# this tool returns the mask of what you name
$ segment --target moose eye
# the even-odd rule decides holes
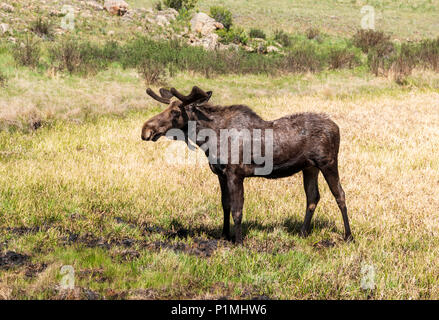
[[[171,114],[173,117],[177,117],[181,115],[181,112],[178,110],[171,110]]]

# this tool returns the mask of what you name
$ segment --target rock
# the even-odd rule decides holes
[[[5,23],[1,23],[0,26],[0,33],[3,34],[8,33],[10,29],[9,25]]]
[[[215,22],[214,24],[217,30],[218,29],[223,29],[224,27],[224,25],[223,24],[219,22]]]
[[[275,52],[279,52],[280,50],[280,49],[274,46],[268,46],[266,49],[267,52],[270,53]]]
[[[245,51],[250,52],[254,52],[255,51],[253,47],[249,46],[245,46],[243,47]]]
[[[218,41],[219,37],[216,33],[212,33],[203,38],[202,41],[202,46],[207,50],[212,51],[218,48]]]
[[[12,12],[14,11],[14,7],[12,5],[5,3],[1,3],[0,5],[0,9],[7,12]]]
[[[178,11],[172,8],[168,8],[168,9],[161,11],[161,13],[166,15],[167,16],[171,16],[173,17],[172,21],[173,20],[179,15]]]
[[[123,16],[128,10],[129,6],[124,0],[105,0],[104,7],[104,9],[113,15]]]
[[[212,18],[206,14],[201,12],[195,14],[193,18],[190,20],[192,31],[199,33],[202,35],[206,35],[210,34],[214,31],[221,28],[222,24],[221,24],[217,22]]]
[[[94,1],[87,1],[86,4],[90,7],[98,11],[104,10],[104,7],[100,4]]]
[[[169,25],[170,23],[167,18],[163,15],[157,15],[155,19],[155,23],[159,26],[163,27]]]
[[[192,33],[189,37],[189,44],[193,46],[201,46],[207,50],[212,51],[218,49],[220,49],[221,44],[218,41],[219,37],[216,33],[212,33],[202,38],[198,38],[194,35]]]

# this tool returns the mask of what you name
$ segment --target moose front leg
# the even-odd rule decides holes
[[[227,182],[228,191],[229,191],[230,206],[235,227],[235,242],[238,244],[242,243],[242,228],[241,224],[242,218],[242,212],[244,200],[244,195],[243,178],[233,175],[228,177]]]
[[[223,228],[222,235],[225,239],[230,240],[230,200],[227,182],[227,178],[224,176],[220,176],[221,175],[218,176],[221,190],[221,200],[223,209],[224,217]]]

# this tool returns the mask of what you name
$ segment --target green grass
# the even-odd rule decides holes
[[[93,112],[101,116],[85,118],[80,124],[57,116],[36,131],[0,131],[0,240],[3,252],[10,250],[31,256],[30,261],[9,270],[0,270],[0,295],[5,298],[29,299],[34,298],[87,298],[89,289],[106,299],[145,298],[250,298],[263,295],[273,298],[303,299],[422,298],[437,298],[436,248],[438,244],[435,208],[439,204],[430,183],[438,180],[438,157],[431,154],[439,137],[434,129],[439,124],[435,104],[438,87],[401,88],[389,80],[376,78],[361,69],[269,78],[263,75],[229,76],[207,79],[189,74],[181,74],[169,84],[187,91],[193,83],[214,91],[213,102],[227,104],[238,102],[248,104],[264,117],[272,119],[290,113],[304,111],[328,112],[341,127],[342,137],[340,168],[356,243],[346,244],[342,241],[342,221],[334,200],[321,177],[320,184],[322,199],[316,211],[312,234],[306,240],[298,236],[305,204],[300,174],[291,178],[278,180],[249,179],[246,183],[244,222],[245,241],[242,247],[220,241],[210,257],[201,256],[190,250],[200,247],[199,240],[217,241],[221,231],[222,215],[217,180],[206,166],[178,166],[166,163],[163,157],[173,142],[144,143],[139,139],[142,122],[163,109],[144,95],[141,81],[123,70],[111,68],[89,79],[71,76],[53,81],[43,75],[27,75],[24,80],[12,80],[7,99],[27,99],[32,102],[36,97],[11,90],[18,85],[40,83],[45,91],[55,93],[42,107],[49,108],[63,91],[68,93],[64,98],[67,102],[94,83],[94,95],[83,95],[81,105],[86,105],[116,83],[125,90],[111,91],[111,100],[125,99],[128,106],[135,100],[143,108],[129,107],[118,114],[96,102]],[[76,290],[68,293],[59,290],[60,267],[71,264],[75,270]],[[376,289],[370,293],[361,289],[361,266],[372,263],[376,270]],[[44,264],[48,267],[31,277],[25,275],[29,268]],[[330,240],[335,246],[327,248],[315,245],[322,240]],[[171,248],[160,250],[155,246],[158,240]],[[172,250],[174,245],[185,246],[189,251]],[[417,77],[427,79],[434,76],[423,73]],[[69,242],[70,235],[76,235],[78,240]],[[19,233],[18,227],[32,228]],[[129,247],[123,243],[128,239],[133,242]]]
[[[304,32],[310,27],[316,27],[329,34],[345,36],[351,35],[361,27],[361,8],[365,5],[371,5],[375,8],[376,16],[376,28],[393,34],[395,38],[402,40],[407,38],[418,39],[437,36],[439,16],[439,4],[437,0],[420,0],[398,1],[394,0],[378,1],[325,0],[316,2],[309,0],[300,1],[284,0],[245,0],[241,1],[227,0],[203,0],[198,2],[200,10],[208,13],[211,6],[219,5],[229,8],[234,14],[233,20],[235,24],[243,26],[248,30],[252,28],[260,28],[268,32],[273,32],[277,29],[282,29],[291,32]],[[154,0],[133,0],[128,2],[138,7],[151,7]]]

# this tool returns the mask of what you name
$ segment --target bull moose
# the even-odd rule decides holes
[[[221,192],[221,199],[224,215],[223,236],[230,241],[230,212],[235,224],[235,243],[242,243],[242,228],[241,224],[244,199],[244,178],[258,175],[271,179],[286,177],[302,171],[307,203],[304,221],[300,231],[301,236],[307,236],[311,230],[311,220],[320,198],[318,187],[318,175],[321,171],[337,203],[343,218],[346,241],[353,240],[349,224],[344,192],[340,183],[338,168],[338,156],[340,140],[339,128],[327,115],[314,113],[300,113],[289,115],[273,121],[265,121],[248,107],[243,105],[221,106],[212,105],[208,103],[212,95],[211,91],[206,92],[194,85],[190,94],[185,96],[173,88],[169,90],[161,88],[158,95],[148,88],[146,93],[157,101],[169,105],[165,110],[145,122],[142,129],[141,138],[146,141],[156,141],[172,129],[180,129],[184,134],[184,140],[189,148],[202,147],[209,159],[209,165],[212,172],[218,176]],[[271,131],[271,149],[272,163],[270,172],[261,175],[256,172],[264,165],[254,159],[244,162],[244,156],[239,156],[239,161],[229,161],[234,156],[230,150],[225,158],[218,159],[218,154],[212,154],[212,150],[221,149],[221,141],[205,135],[201,138],[191,139],[190,124],[195,124],[195,134],[207,129],[220,136],[223,129],[235,130],[232,135],[227,137],[229,141],[239,135],[241,131],[265,132]],[[262,148],[267,147],[267,139],[256,138],[256,134],[249,134],[240,139],[238,151],[243,151],[247,138],[253,144],[259,143]],[[255,151],[250,150],[253,158]]]

